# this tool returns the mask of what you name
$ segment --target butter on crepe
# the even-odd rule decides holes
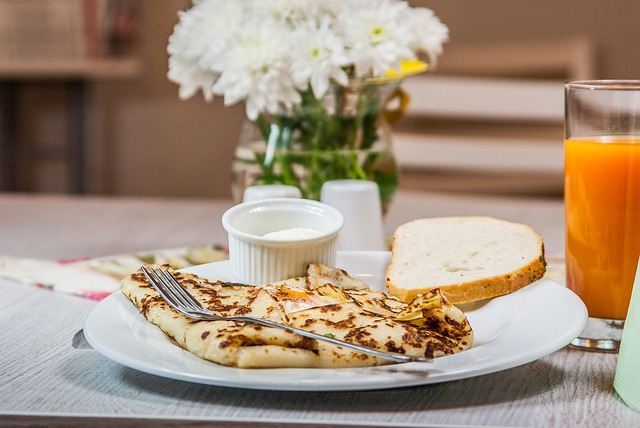
[[[473,336],[471,328],[463,312],[448,302],[438,289],[419,296],[409,304],[368,288],[363,282],[351,277],[345,271],[320,265],[310,265],[305,277],[295,278],[258,287],[252,287],[218,281],[212,281],[182,272],[173,272],[178,281],[207,308],[221,316],[243,315],[263,318],[382,350],[418,356],[436,357],[458,352],[471,347]],[[122,281],[121,290],[147,320],[156,325],[175,343],[199,357],[219,364],[244,368],[289,367],[349,367],[381,365],[390,363],[343,347],[303,337],[279,329],[260,326],[255,324],[226,321],[195,321],[182,316],[166,304],[140,271]]]

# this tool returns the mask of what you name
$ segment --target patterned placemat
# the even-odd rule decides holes
[[[118,289],[121,280],[144,264],[168,264],[176,269],[228,259],[227,249],[220,245],[197,245],[188,247],[148,251],[95,258],[85,258],[70,260],[60,260],[56,261],[37,259],[10,257],[6,256],[0,257],[0,277],[21,283],[68,293],[100,301]]]
[[[144,264],[168,264],[176,269],[228,259],[227,249],[220,245],[193,245],[195,246],[150,251],[93,258],[54,261],[48,260],[12,257],[6,256],[0,257],[0,277],[21,283],[76,295],[100,301],[118,289],[121,280]],[[565,280],[564,257],[548,255],[546,277],[562,284]]]

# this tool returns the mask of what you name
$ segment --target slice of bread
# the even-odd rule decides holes
[[[466,303],[511,293],[541,278],[546,270],[542,237],[528,226],[488,217],[444,217],[416,220],[400,226],[393,235],[392,259],[386,270],[386,282],[389,293],[405,301],[410,301],[418,295],[438,287],[452,303]]]

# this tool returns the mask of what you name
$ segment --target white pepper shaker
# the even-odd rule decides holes
[[[324,183],[321,192],[321,201],[337,209],[344,216],[344,225],[339,235],[337,244],[338,250],[356,250],[381,251],[386,249],[385,245],[382,216],[382,211],[378,185],[374,181],[358,180],[335,180]]]

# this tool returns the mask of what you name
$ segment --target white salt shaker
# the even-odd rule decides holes
[[[297,187],[286,185],[254,185],[246,188],[243,195],[243,202],[247,202],[275,198],[301,198],[301,192]]]
[[[337,244],[338,250],[368,250],[373,251],[386,249],[384,236],[381,204],[378,185],[374,181],[354,180],[334,180],[325,182],[321,190],[321,201],[337,209],[344,216],[344,225],[339,235]]]

